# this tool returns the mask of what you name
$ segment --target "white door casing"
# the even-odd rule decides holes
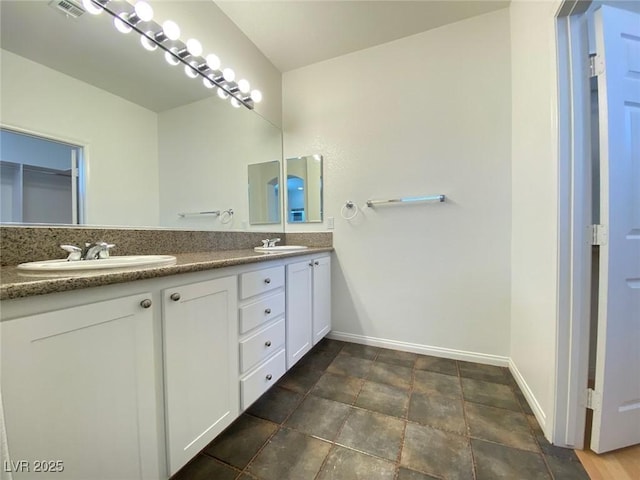
[[[598,328],[594,413],[591,448],[594,452],[601,453],[640,442],[640,15],[603,5],[595,14],[597,55],[596,60],[598,79],[600,131],[600,221],[608,231],[608,239],[600,246]]]

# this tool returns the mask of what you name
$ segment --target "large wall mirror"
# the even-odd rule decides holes
[[[323,222],[323,189],[322,166],[322,156],[317,154],[290,158],[286,159],[287,189],[287,223],[308,223]]]
[[[30,172],[28,177],[65,174],[78,175],[75,215],[79,223],[94,225],[179,228],[203,230],[284,230],[281,216],[270,216],[267,222],[251,222],[247,185],[248,165],[282,160],[282,134],[280,129],[255,112],[242,107],[234,108],[197,80],[188,78],[181,67],[168,67],[161,51],[149,52],[142,48],[138,34],[118,34],[109,15],[82,15],[77,18],[69,18],[51,6],[49,1],[2,1],[0,5],[0,75],[0,125],[7,131],[56,142],[74,149],[77,166],[52,172],[53,166],[42,165],[5,148],[5,141],[0,149],[2,181],[0,186],[3,203],[2,221],[55,223],[60,220],[46,214],[11,217],[21,201],[23,211],[33,211],[34,200],[54,187],[31,181],[15,172]],[[167,14],[172,9],[189,8],[189,15],[206,15],[211,2],[151,2],[155,9]],[[281,207],[256,205],[254,209],[281,212]],[[203,212],[231,211],[233,215],[199,214]],[[37,195],[24,196],[24,190],[39,190]]]

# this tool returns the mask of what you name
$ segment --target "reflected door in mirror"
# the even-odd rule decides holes
[[[322,174],[322,155],[310,155],[286,159],[287,175],[287,223],[305,223],[322,222],[323,215]]]
[[[249,216],[250,224],[254,225],[267,224],[280,224],[280,161],[272,161],[248,165],[249,203]]]

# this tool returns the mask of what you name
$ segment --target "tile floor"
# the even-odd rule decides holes
[[[270,390],[175,476],[172,480],[343,480],[510,479],[588,480],[588,476],[573,451],[552,446],[545,439],[521,392],[507,369],[503,368],[383,349],[324,339]]]

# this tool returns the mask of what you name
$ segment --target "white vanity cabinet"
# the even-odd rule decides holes
[[[290,368],[331,330],[331,285],[330,258],[328,254],[315,257],[309,257],[304,260],[290,263],[286,266],[286,333],[287,368]]]
[[[169,474],[174,474],[212,440],[238,416],[238,358],[236,352],[238,341],[237,324],[237,282],[236,275],[167,288],[162,291],[166,427]]]
[[[281,264],[242,273],[239,277],[240,290],[239,327],[240,333],[239,350],[241,410],[245,410],[280,378],[286,372],[285,343],[285,267]]]
[[[150,294],[139,294],[2,321],[1,326],[1,378],[5,423],[12,463],[4,462],[3,469],[12,471],[15,479],[45,478],[70,479],[156,479],[162,476],[159,442],[156,371],[154,352],[153,317]]]

